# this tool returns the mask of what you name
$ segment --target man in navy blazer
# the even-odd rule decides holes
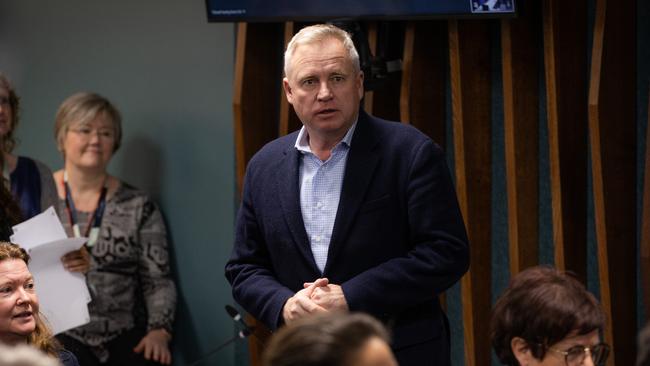
[[[465,229],[444,155],[439,146],[413,127],[372,117],[359,109],[363,93],[363,73],[360,69],[358,55],[348,34],[332,25],[315,25],[303,29],[290,41],[285,54],[285,94],[303,124],[302,129],[268,143],[249,161],[244,183],[242,203],[237,218],[235,246],[226,267],[226,276],[232,285],[234,299],[254,316],[273,330],[296,319],[316,313],[331,311],[359,311],[369,313],[386,323],[392,331],[392,346],[400,365],[449,365],[449,329],[447,320],[439,305],[438,295],[457,282],[469,267],[469,249]]]

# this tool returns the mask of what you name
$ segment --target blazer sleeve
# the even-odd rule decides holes
[[[350,309],[354,311],[365,311],[380,317],[388,316],[429,301],[458,281],[469,267],[469,246],[464,224],[449,171],[442,150],[428,138],[414,146],[408,166],[408,177],[405,189],[409,250],[405,255],[396,257],[362,272],[341,285]],[[387,245],[399,245],[399,243],[383,243]]]
[[[252,160],[245,176],[242,201],[236,220],[235,242],[231,256],[225,267],[225,274],[232,287],[233,298],[248,312],[255,315],[257,319],[273,330],[277,329],[283,322],[282,312],[285,302],[294,295],[293,291],[280,283],[273,272],[270,254],[257,220],[253,202],[255,189],[253,182],[257,181],[252,172],[254,164]]]

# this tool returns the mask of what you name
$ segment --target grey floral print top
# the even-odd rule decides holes
[[[91,265],[86,277],[92,300],[89,304],[90,323],[68,331],[65,334],[89,346],[102,362],[109,358],[108,352],[105,347],[106,343],[115,338],[123,332],[138,326],[143,327],[147,330],[163,328],[171,333],[176,303],[176,288],[170,276],[170,265],[165,224],[161,213],[153,201],[144,193],[122,182],[114,195],[107,200],[98,240],[90,249],[91,257]],[[58,213],[69,236],[73,235],[65,201],[60,198]],[[92,212],[76,212],[81,234],[85,232]]]

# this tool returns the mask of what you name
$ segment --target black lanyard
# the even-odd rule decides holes
[[[85,232],[83,236],[87,238],[92,228],[98,232],[101,225],[102,220],[106,204],[107,189],[106,184],[103,184],[96,208],[89,220]],[[67,172],[64,172],[64,179],[63,183],[66,195],[66,210],[72,227],[74,236],[78,237],[82,236],[77,221],[77,211],[75,207],[70,188],[67,181]],[[93,241],[88,243],[88,246],[93,246],[96,236]]]

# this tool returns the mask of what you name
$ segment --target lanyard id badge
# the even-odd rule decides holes
[[[89,238],[87,244],[90,247],[94,246],[97,241],[99,236],[100,228],[98,227],[92,227],[89,233],[88,238]]]
[[[89,237],[86,246],[90,247],[94,246],[98,239],[102,220],[105,208],[107,191],[106,183],[104,183],[99,196],[96,208],[93,213],[89,218],[84,235],[81,234],[80,226],[77,221],[77,211],[75,207],[68,181],[67,171],[64,171],[64,185],[66,196],[66,209],[73,231],[74,237]]]

